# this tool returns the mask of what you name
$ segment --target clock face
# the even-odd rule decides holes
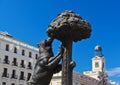
[[[96,68],[99,67],[99,63],[97,62],[95,62],[95,66]]]

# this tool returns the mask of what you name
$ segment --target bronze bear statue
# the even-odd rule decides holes
[[[61,45],[60,50],[56,57],[54,57],[52,49],[52,45],[53,39],[51,38],[46,39],[48,40],[44,40],[38,45],[39,47],[39,57],[38,57],[35,65],[33,74],[29,81],[28,81],[27,85],[49,85],[50,82],[54,73],[56,73],[60,71],[62,66],[59,63],[63,55],[64,50],[62,46]]]

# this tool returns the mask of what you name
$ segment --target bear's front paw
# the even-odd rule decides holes
[[[77,64],[73,61],[70,62],[70,67],[73,69],[76,65]]]

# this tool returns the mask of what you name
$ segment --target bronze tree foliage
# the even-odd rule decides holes
[[[48,27],[47,32],[47,33],[49,37],[53,37],[61,41],[69,40],[76,41],[74,42],[79,41],[83,39],[89,38],[91,33],[91,27],[89,23],[85,20],[83,20],[80,16],[80,15],[74,13],[74,12],[66,10],[67,11],[65,11],[57,16],[57,18],[52,21]]]

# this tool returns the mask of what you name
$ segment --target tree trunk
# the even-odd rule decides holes
[[[62,59],[62,85],[72,85],[72,74],[73,70],[70,65],[70,64],[72,60],[72,41],[65,40],[67,41],[63,42],[63,45],[66,51],[64,54],[63,58]]]

